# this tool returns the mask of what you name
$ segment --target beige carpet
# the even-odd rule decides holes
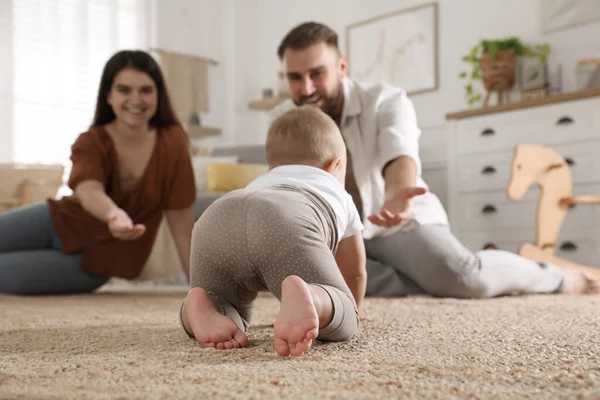
[[[205,349],[184,337],[177,324],[176,312],[183,296],[182,292],[138,293],[105,293],[85,296],[30,298],[0,297],[0,399],[260,399],[279,398],[302,399],[355,398],[374,399],[397,398],[433,399],[600,399],[600,297],[541,296],[474,301],[442,300],[423,297],[390,300],[372,299],[366,302],[366,312],[374,319],[363,324],[359,335],[344,344],[318,344],[303,358],[277,358],[272,346],[272,322],[278,308],[277,300],[266,296],[258,298],[255,324],[250,333],[251,348],[228,351]]]

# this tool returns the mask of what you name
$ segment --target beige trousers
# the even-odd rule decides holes
[[[241,330],[246,331],[252,319],[253,303],[259,291],[270,291],[280,300],[282,280],[291,275],[297,275],[309,284],[319,285],[327,291],[334,305],[334,315],[332,321],[320,330],[318,340],[339,341],[348,339],[357,331],[359,318],[355,302],[337,266],[334,256],[338,241],[333,210],[322,198],[313,192],[285,185],[266,189],[246,189],[230,192],[212,204],[195,224],[192,237],[191,268],[191,286],[205,289],[219,306],[221,312],[231,318]]]

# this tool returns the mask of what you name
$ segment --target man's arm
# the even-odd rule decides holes
[[[410,218],[412,214],[412,197],[426,193],[425,189],[416,187],[417,178],[420,174],[419,139],[421,132],[417,124],[416,114],[413,105],[404,92],[397,92],[381,103],[377,116],[378,127],[377,138],[382,168],[381,172],[385,182],[385,201],[379,213],[368,217],[373,224],[386,227],[392,227],[400,224]]]
[[[418,126],[416,115],[413,104],[404,92],[397,92],[382,102],[378,110],[377,119],[379,130],[377,134],[378,146],[382,164],[382,174],[386,182],[386,187],[390,185],[407,187],[416,185],[416,177],[420,174],[419,141],[421,132]]]
[[[166,212],[166,217],[176,245],[187,280],[190,281],[190,263],[191,239],[194,222],[193,207],[189,207],[184,209],[168,210]]]
[[[361,231],[340,241],[335,257],[338,267],[355,300],[358,308],[365,297],[367,277],[366,268],[366,255]]]
[[[395,189],[399,188],[412,187],[416,185],[417,171],[417,165],[414,159],[410,156],[399,156],[399,157],[389,162],[383,169],[383,175],[385,182],[385,187],[386,193],[392,193]]]

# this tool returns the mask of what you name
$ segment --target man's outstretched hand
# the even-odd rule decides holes
[[[386,227],[394,227],[408,220],[412,217],[412,199],[417,196],[423,195],[428,191],[424,188],[418,187],[405,187],[401,188],[395,189],[388,195],[386,195],[386,200],[383,205],[381,211],[377,214],[373,214],[368,217],[369,221],[376,225]]]

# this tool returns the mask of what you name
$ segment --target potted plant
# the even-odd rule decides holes
[[[541,62],[545,62],[550,51],[550,46],[547,44],[542,44],[530,46],[523,44],[517,37],[509,37],[511,38],[492,40],[483,40],[472,48],[469,54],[463,57],[462,61],[469,63],[472,67],[471,72],[462,72],[458,77],[468,79],[465,89],[465,93],[467,101],[470,106],[482,100],[482,95],[476,92],[473,86],[473,81],[481,79],[488,94],[492,91],[503,92],[513,87],[517,57],[522,56],[535,56],[539,58]]]

